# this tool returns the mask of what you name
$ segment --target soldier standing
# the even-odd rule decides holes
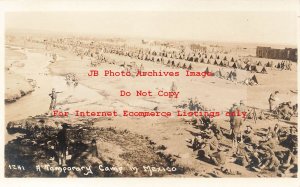
[[[177,87],[174,82],[173,80],[170,90],[172,92],[173,92],[177,91]],[[172,96],[172,98],[173,98],[173,97]]]
[[[242,117],[238,116],[235,115],[237,113],[241,110],[245,110],[246,109],[242,108],[235,103],[234,103],[232,108],[230,109],[230,113],[233,114],[234,112],[234,115],[231,115],[230,116],[230,123],[232,131],[231,133],[233,145],[233,148],[237,150],[238,137],[240,140],[240,142],[244,142],[243,141],[242,133],[243,134],[241,127],[243,123],[243,121]],[[241,102],[242,104],[244,103],[242,102]]]
[[[240,112],[247,112],[247,106],[246,108],[245,104],[243,100],[240,101],[240,106],[238,108]]]
[[[56,92],[54,88],[53,88],[51,93],[48,95],[51,97],[51,101],[49,109],[49,113],[48,111],[49,114],[52,110],[55,110],[56,106],[57,93],[63,93],[61,92]]]
[[[268,100],[269,102],[269,108],[270,112],[272,112],[274,108],[274,103],[276,100],[276,95],[280,92],[278,91],[273,92],[275,93],[271,93],[271,95],[270,95]]]
[[[57,55],[55,53],[52,55],[53,61],[52,60],[53,63],[56,62],[57,58]]]
[[[66,158],[68,143],[67,130],[68,124],[64,123],[61,125],[62,129],[58,132],[57,136],[58,146],[58,155],[59,165],[64,166],[66,166]]]
[[[98,157],[99,156],[97,147],[97,143],[95,139],[94,138],[91,142],[91,152],[93,157]]]
[[[189,104],[189,110],[193,111],[194,109],[194,103],[191,97]]]
[[[235,112],[236,108],[237,110],[237,105],[235,102],[232,107],[231,107],[229,111],[230,113]],[[233,115],[230,115],[230,123],[231,131],[233,129],[233,125],[234,117]],[[232,135],[232,132],[231,133]]]

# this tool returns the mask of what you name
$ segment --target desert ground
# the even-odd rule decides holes
[[[224,137],[220,145],[224,148],[227,160],[223,167],[231,172],[225,172],[218,166],[198,158],[197,152],[191,148],[191,143],[200,131],[199,126],[189,122],[195,118],[174,116],[168,117],[127,117],[121,116],[123,110],[138,111],[167,111],[174,113],[179,109],[175,107],[189,102],[189,98],[196,99],[211,111],[218,111],[222,114],[213,120],[226,133],[230,132],[229,117],[225,116],[225,112],[229,111],[233,103],[239,103],[242,99],[248,107],[254,107],[259,111],[268,111],[269,107],[268,99],[271,93],[277,90],[279,94],[276,104],[291,101],[292,105],[297,104],[297,64],[292,62],[292,70],[279,70],[275,68],[267,68],[267,74],[253,73],[240,69],[236,69],[238,81],[256,75],[259,84],[251,86],[215,77],[185,77],[185,69],[170,67],[161,63],[145,61],[110,53],[104,55],[114,60],[116,64],[102,63],[97,66],[91,66],[91,57],[76,55],[68,50],[53,47],[46,49],[45,44],[17,38],[13,40],[7,40],[5,48],[6,57],[5,62],[5,122],[28,123],[32,120],[36,123],[38,119],[45,119],[48,126],[55,127],[55,121],[69,123],[74,130],[82,129],[84,135],[81,139],[85,145],[94,137],[97,141],[98,157],[93,157],[88,150],[79,150],[77,155],[70,153],[72,157],[69,161],[69,165],[91,165],[96,168],[100,164],[109,166],[138,167],[148,166],[159,167],[178,167],[176,172],[159,171],[135,173],[131,171],[121,173],[117,171],[102,172],[94,171],[93,177],[122,176],[144,177],[153,176],[160,177],[164,176],[169,177],[276,177],[280,176],[295,177],[297,172],[284,175],[274,171],[264,170],[257,172],[237,163],[233,153],[232,143],[230,139]],[[69,172],[64,174],[49,171],[35,172],[35,165],[48,164],[52,166],[58,166],[57,162],[45,148],[41,137],[34,137],[19,130],[17,133],[6,132],[5,145],[6,177],[86,177],[81,172]],[[131,61],[144,66],[144,71],[160,70],[165,71],[179,71],[182,76],[174,77],[108,77],[103,75],[103,70],[123,71],[122,62],[130,63]],[[289,121],[272,117],[256,120],[250,119],[244,120],[243,127],[250,125],[257,134],[265,134],[269,126],[273,129],[276,123],[282,128],[297,127],[297,116],[293,116]],[[232,51],[225,55],[237,58],[250,58],[254,61],[261,61],[263,65],[272,60],[276,64],[283,60],[256,58],[253,49],[248,51]],[[49,96],[53,87],[61,94],[57,94],[57,110],[70,113],[68,117],[52,116],[47,114],[51,100]],[[118,111],[118,117],[78,117],[73,114],[75,110],[86,111]],[[159,97],[155,93],[160,90],[170,90],[173,81],[180,92],[178,98]],[[221,68],[217,65],[192,62],[193,71],[204,71],[208,67],[213,73]],[[125,43],[143,48],[160,48],[155,45],[126,40],[119,42],[121,47]],[[67,85],[65,77],[69,74],[75,75],[79,85]],[[136,90],[153,90],[153,96],[142,96],[138,97],[134,95]],[[8,169],[13,164],[22,165],[20,159],[24,161],[23,165],[31,167],[25,171]],[[120,97],[120,90],[132,91],[132,96],[126,97]],[[273,152],[287,151],[287,147],[276,145]],[[88,76],[89,70],[99,70],[99,76]],[[53,54],[57,55],[55,62],[51,63]],[[256,135],[257,143],[264,137]],[[228,67],[220,67],[225,71],[233,70]],[[229,47],[224,44],[223,48]]]

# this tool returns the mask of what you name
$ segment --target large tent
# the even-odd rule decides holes
[[[237,67],[238,69],[238,67],[237,63],[233,62],[231,62],[230,61],[229,66],[236,69]]]
[[[260,73],[267,73],[267,71],[265,67],[266,66],[256,66],[257,72]]]
[[[257,67],[259,67],[255,65],[251,65],[250,71],[253,72],[258,72]]]
[[[245,63],[244,62],[241,66],[241,69],[246,70],[248,71],[250,67],[250,65]]]
[[[254,74],[251,79],[253,81],[257,84],[258,84],[258,81],[256,75]]]
[[[204,72],[209,73],[210,72],[208,67],[207,67]]]
[[[272,67],[273,65],[273,63],[272,62],[268,62],[266,65],[266,67]]]
[[[214,62],[214,65],[218,65],[218,63],[216,59]]]
[[[219,64],[220,66],[224,66],[224,64],[222,60],[221,60]]]

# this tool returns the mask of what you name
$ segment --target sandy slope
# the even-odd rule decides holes
[[[26,55],[20,52],[16,51],[12,48],[6,48],[5,71],[5,102],[13,102],[25,95],[34,91],[34,86],[22,75],[15,73],[13,70],[14,67],[20,67],[18,68],[24,67],[25,64],[19,61],[26,59]]]

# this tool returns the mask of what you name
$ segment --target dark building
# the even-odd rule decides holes
[[[207,48],[207,47],[199,45],[200,44],[191,44],[190,46],[191,50],[195,51],[199,51],[206,52]]]
[[[296,62],[297,62],[297,49],[295,48],[276,49],[274,49],[270,47],[262,47],[258,46],[256,50],[256,56],[262,58],[278,59],[285,60],[290,60]]]

